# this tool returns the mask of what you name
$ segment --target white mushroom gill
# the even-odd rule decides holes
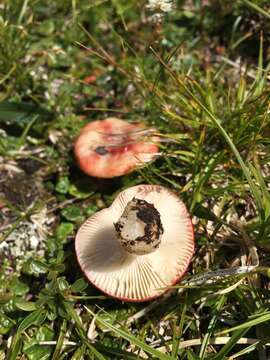
[[[119,219],[114,225],[117,234],[117,238],[121,246],[128,252],[132,254],[142,255],[151,253],[159,247],[161,241],[161,237],[164,232],[160,217],[160,214],[153,204],[141,199],[138,199],[134,197],[126,206],[123,213]]]
[[[116,198],[111,206],[98,212],[90,217],[81,227],[76,236],[75,247],[78,260],[81,267],[87,278],[98,288],[107,294],[126,301],[147,301],[159,296],[165,292],[172,286],[177,283],[186,271],[191,259],[194,249],[194,238],[191,220],[185,206],[179,198],[170,190],[158,185],[146,185],[142,184],[122,191]]]

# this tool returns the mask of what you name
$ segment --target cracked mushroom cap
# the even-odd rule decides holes
[[[74,150],[75,156],[82,171],[91,176],[102,178],[110,178],[127,174],[145,163],[154,159],[158,151],[158,147],[155,143],[159,140],[157,137],[150,136],[154,129],[147,129],[138,124],[131,124],[123,120],[116,118],[106,118],[108,119],[95,121],[90,123],[83,128],[75,143]]]
[[[169,190],[161,186],[153,185],[139,185],[124,190],[117,196],[111,206],[98,212],[87,220],[78,231],[75,242],[75,247],[78,261],[84,274],[95,286],[108,295],[127,301],[147,301],[163,294],[183,276],[187,269],[194,251],[194,240],[193,227],[188,213],[185,206],[179,198]]]

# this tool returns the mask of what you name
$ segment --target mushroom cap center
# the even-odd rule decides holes
[[[140,255],[148,254],[156,250],[159,246],[161,241],[161,237],[164,231],[161,221],[160,214],[153,204],[147,202],[147,201],[140,199],[134,197],[126,206],[123,213],[119,219],[114,225],[117,234],[117,238],[121,246],[129,253]]]

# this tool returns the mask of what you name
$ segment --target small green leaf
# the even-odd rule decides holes
[[[69,181],[68,177],[65,176],[60,178],[59,179],[57,183],[55,188],[57,192],[63,194],[67,194],[69,187]]]
[[[31,326],[35,325],[36,326],[40,326],[44,321],[46,317],[46,311],[42,309],[37,309],[39,310],[36,310],[23,319],[21,323],[19,325],[17,330],[17,334],[19,334],[24,331]]]
[[[84,279],[83,278],[79,278],[81,279],[76,280],[71,286],[72,291],[76,292],[80,292],[84,290],[88,287],[88,285]]]
[[[69,287],[69,284],[64,277],[61,277],[57,279],[57,283],[60,291],[63,291],[69,289],[70,285]]]
[[[82,213],[81,209],[77,206],[75,205],[71,205],[62,210],[61,214],[66,218],[66,220],[74,222],[82,222],[84,219],[83,215],[82,217]]]
[[[54,336],[54,332],[48,325],[44,325],[39,328],[37,333],[36,336],[37,341],[46,341],[53,340]]]
[[[28,355],[27,356],[30,360],[34,360],[38,359],[41,360],[50,359],[50,356],[52,351],[52,347],[50,346],[39,345],[38,343],[42,341],[48,341],[53,340],[54,336],[54,332],[50,327],[45,325],[46,326],[41,326],[37,331],[35,337],[31,337],[29,341],[25,343],[23,350],[24,354]]]
[[[36,303],[35,302],[20,300],[15,300],[15,306],[19,309],[25,311],[33,311],[37,309]]]
[[[11,320],[8,319],[7,316],[0,316],[0,325],[1,323],[0,330],[0,334],[3,334],[1,335],[8,333],[14,325]]]
[[[10,286],[10,290],[15,294],[21,296],[25,295],[29,290],[29,288],[25,283],[21,281],[17,278],[15,278],[11,281]]]
[[[62,222],[58,227],[56,231],[56,236],[58,240],[62,241],[66,240],[67,236],[72,233],[74,229],[74,225],[72,223],[68,223]]]
[[[93,205],[89,206],[86,210],[86,216],[90,217],[91,216],[97,212],[98,211],[98,207],[96,205]]]
[[[47,272],[48,270],[48,269],[47,265],[41,262],[42,261],[31,260],[30,264],[30,268],[31,272],[37,275],[39,274],[43,274]]]
[[[71,186],[70,184],[69,191],[68,189],[69,194],[79,199],[85,199],[89,197],[94,193],[88,190],[90,189],[84,188],[79,188],[76,184],[72,184]]]
[[[45,346],[37,345],[37,344],[30,347],[26,350],[24,352],[28,359],[31,360],[38,360],[36,359],[43,360],[50,359],[52,348],[49,346]]]
[[[59,264],[55,264],[53,267],[54,271],[58,272],[59,273],[64,272],[65,270],[65,265],[60,263]]]

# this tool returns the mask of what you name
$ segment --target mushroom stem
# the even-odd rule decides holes
[[[159,246],[161,241],[161,237],[164,232],[160,217],[160,214],[153,204],[141,199],[138,199],[134,197],[126,206],[123,213],[119,219],[114,225],[117,234],[117,238],[121,246],[129,253],[140,255],[148,254],[156,250]]]

